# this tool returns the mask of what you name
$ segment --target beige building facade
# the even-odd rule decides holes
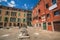
[[[14,27],[21,26],[22,22],[23,23],[27,24],[27,18],[26,20],[27,16],[27,12],[25,11],[24,13],[24,11],[19,9],[13,8],[8,7],[0,6],[0,28],[5,28]]]

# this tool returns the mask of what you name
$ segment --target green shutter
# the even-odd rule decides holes
[[[24,16],[25,18],[25,13]]]
[[[20,22],[20,18],[18,18],[18,22]]]
[[[46,23],[43,23],[43,29],[47,30],[46,29]]]
[[[23,19],[23,22],[25,22],[25,19]]]
[[[20,16],[20,13],[18,13],[18,16]]]
[[[1,15],[1,11],[0,9],[0,13]]]
[[[0,17],[0,22],[2,18],[3,17]]]

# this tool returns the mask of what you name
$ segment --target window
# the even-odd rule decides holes
[[[0,13],[1,15],[1,11],[0,9]]]
[[[25,18],[25,13],[24,16]]]
[[[18,18],[18,22],[20,22],[20,18]]]
[[[11,12],[11,16],[16,16],[16,12]]]
[[[8,22],[8,17],[5,17],[4,20],[6,22]]]
[[[2,18],[0,15],[0,22]]]
[[[27,14],[27,16],[31,16],[31,14]]]
[[[48,22],[48,25],[51,25],[51,22]]]
[[[9,15],[9,11],[6,11],[5,15]]]
[[[40,9],[38,9],[38,13],[40,13]]]
[[[20,13],[18,13],[18,16],[20,16]]]
[[[6,8],[9,9],[9,7]]]
[[[31,14],[27,14],[27,17],[31,18],[29,17],[33,16]]]
[[[56,0],[52,0],[52,3],[55,4],[56,2]]]
[[[27,18],[27,21],[32,21],[32,19],[31,18]]]
[[[58,10],[54,12],[54,14],[55,16],[60,15],[60,10]]]
[[[50,14],[47,14],[47,18],[51,17],[50,16]]]
[[[50,5],[46,4],[46,8],[49,8],[49,6]]]
[[[27,19],[32,17],[32,12],[28,12],[27,15]]]
[[[12,18],[11,16],[10,21],[12,22],[16,22],[16,18]]]
[[[23,19],[23,22],[25,22],[25,19]]]
[[[41,19],[41,17],[38,18]]]

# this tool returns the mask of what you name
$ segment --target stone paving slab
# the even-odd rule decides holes
[[[52,31],[42,30],[39,28],[30,27],[26,29],[27,29],[30,37],[30,39],[28,39],[28,40],[60,40],[60,32],[52,32]],[[20,39],[18,39],[19,31],[20,29],[17,28],[12,28],[8,30],[8,29],[3,29],[3,30],[0,30],[0,40],[20,40]],[[9,36],[6,37],[1,37],[2,35],[4,35],[4,34],[10,34]],[[23,40],[25,40],[24,38]],[[27,40],[27,39],[26,39]]]

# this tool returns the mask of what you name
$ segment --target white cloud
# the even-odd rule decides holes
[[[0,0],[0,2],[5,1],[3,2],[7,2],[7,0]]]
[[[24,4],[24,7],[27,9],[28,8],[26,4]]]
[[[12,1],[9,3],[8,4],[9,7],[13,7],[17,5],[14,3],[16,2]]]
[[[14,7],[16,5],[12,5],[11,3],[8,3],[9,8],[10,7]]]
[[[1,0],[0,0],[1,3],[3,1]]]
[[[9,2],[14,5],[16,3],[13,1]]]
[[[26,4],[23,5],[26,6]]]
[[[3,0],[1,1],[7,2],[7,0]]]

